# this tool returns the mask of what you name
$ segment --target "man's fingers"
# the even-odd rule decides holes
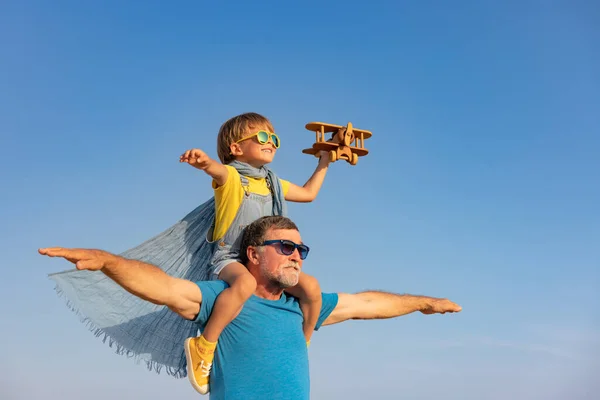
[[[462,309],[462,307],[455,303],[448,300],[448,304],[449,303],[446,309],[446,311],[451,312],[460,312]]]
[[[52,257],[63,257],[67,254],[69,253],[69,249],[67,249],[60,247],[54,247],[50,248],[40,248],[38,251],[40,254],[45,255]]]
[[[441,308],[438,312],[442,313],[449,312],[451,313],[460,312],[462,309],[463,308],[455,304],[453,304],[453,305]]]
[[[439,299],[434,302],[431,306],[426,309],[420,311],[424,314],[438,314],[453,313],[462,311],[462,307],[455,303],[449,300],[445,299]]]
[[[61,257],[75,264],[79,261],[83,259],[89,258],[89,254],[87,252],[80,249],[71,249],[59,247],[54,247],[52,248],[42,248],[38,250],[39,253],[50,257]]]
[[[86,260],[81,260],[76,263],[76,268],[80,270],[98,270],[102,268],[102,264],[99,260],[95,259],[90,259]]]

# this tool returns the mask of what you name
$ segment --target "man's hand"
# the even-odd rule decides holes
[[[438,313],[441,314],[459,312],[463,309],[459,305],[447,299],[428,298],[428,303],[419,311],[424,314],[434,314]]]
[[[54,247],[52,248],[42,248],[38,250],[39,253],[50,257],[61,257],[75,264],[76,268],[80,270],[90,270],[94,271],[103,269],[108,263],[115,260],[115,256],[105,251],[90,249],[73,249],[58,247]]]
[[[56,247],[52,248],[42,248],[37,251],[41,254],[51,257],[61,257],[76,265],[77,269],[82,270],[101,271],[130,293],[142,299],[158,305],[165,305],[184,318],[192,320],[197,316],[202,300],[202,296],[198,285],[188,280],[173,278],[156,266],[135,260],[126,259],[102,250],[88,249],[72,249]]]
[[[206,170],[210,165],[211,159],[206,153],[199,149],[191,149],[188,150],[180,156],[180,162],[184,162],[189,164],[199,169]]]

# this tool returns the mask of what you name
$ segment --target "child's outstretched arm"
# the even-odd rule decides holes
[[[188,150],[180,156],[180,162],[185,162],[196,168],[202,170],[214,179],[215,183],[219,186],[224,185],[227,180],[228,174],[228,170],[224,165],[217,161],[212,159],[200,149],[191,149]]]
[[[321,188],[328,170],[329,160],[327,156],[321,156],[316,170],[306,183],[301,187],[290,182],[289,188],[286,194],[285,198],[287,201],[298,202],[312,202],[316,197]]]
[[[317,196],[325,179],[330,161],[327,152],[323,151],[320,154],[320,158],[316,170],[306,183],[301,187],[291,183],[285,198],[287,201],[298,202],[312,202]],[[337,134],[333,136],[332,141],[338,143]]]

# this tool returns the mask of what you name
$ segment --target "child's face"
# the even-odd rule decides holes
[[[262,130],[270,133],[270,128],[266,126],[263,125],[259,126],[250,126],[244,134],[244,138],[249,137],[233,145],[232,153],[238,161],[245,162],[257,168],[259,168],[273,161],[273,159],[277,150],[273,142],[279,138],[270,137],[266,143],[261,144],[256,136],[251,136]]]

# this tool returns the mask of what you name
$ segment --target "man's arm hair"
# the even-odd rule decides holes
[[[199,312],[202,299],[202,295],[198,286],[190,281],[172,277],[156,266],[139,261],[124,258],[105,251],[93,249],[74,249],[58,247],[38,249],[39,253],[51,257],[61,257],[74,264],[78,270],[101,271],[130,293],[144,300],[160,305],[165,305],[185,319],[194,319]]]
[[[405,294],[396,294],[378,291],[368,291],[355,294],[350,294],[340,293],[338,296],[338,303],[328,318],[324,321],[323,325],[329,325],[349,320],[387,319],[406,315],[418,311],[427,314],[454,312],[459,312],[463,308],[449,300],[437,298]]]
[[[202,299],[201,291],[197,285],[191,281],[172,277],[156,266],[138,261],[115,256],[115,260],[108,263],[101,271],[130,293],[153,304],[164,305],[185,319],[191,320],[195,318],[199,312]]]

